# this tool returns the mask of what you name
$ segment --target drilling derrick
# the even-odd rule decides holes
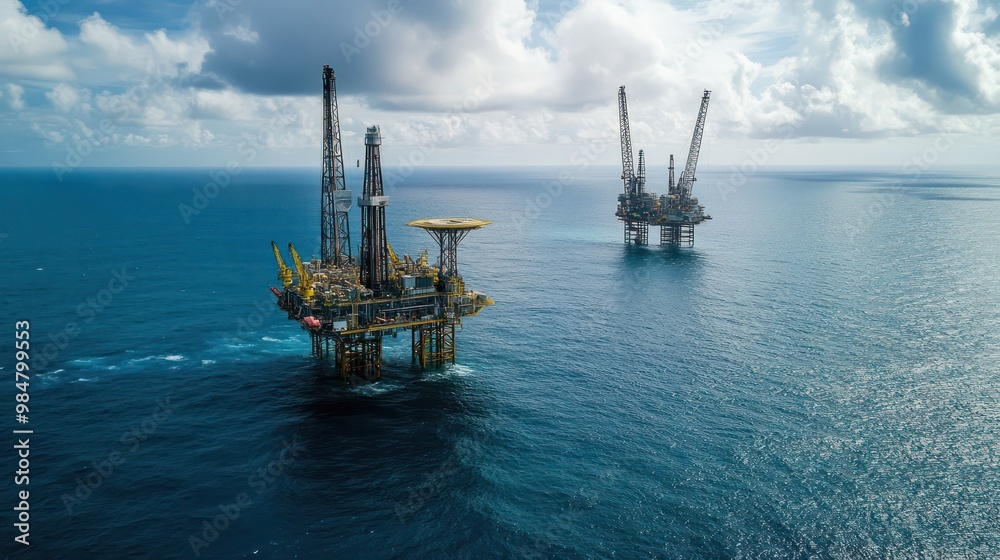
[[[367,288],[378,294],[385,292],[388,286],[388,256],[385,217],[385,208],[388,203],[388,197],[384,196],[380,158],[381,137],[378,126],[367,127],[365,138],[366,154],[363,193],[358,201],[362,214],[361,226],[362,232],[362,241],[360,259],[361,282]]]
[[[351,192],[346,190],[339,118],[334,71],[328,65],[324,65],[323,72],[323,157],[321,203],[321,259],[323,263],[333,266],[348,266],[352,261],[348,212],[351,208],[352,202]]]
[[[642,186],[634,169],[625,87],[620,85],[618,96],[620,132],[622,151],[622,166],[623,194],[619,195],[619,205],[616,214],[624,224],[624,235],[625,243],[634,243],[638,245],[646,245],[648,241],[648,223],[641,215]],[[640,157],[641,170],[644,174],[644,160]]]
[[[636,180],[636,201],[641,203],[645,195],[644,188],[646,177],[646,167],[644,150],[640,149],[638,153],[638,164]]]
[[[668,193],[673,193],[675,188],[675,177],[674,173],[675,169],[674,164],[674,158],[673,154],[670,154],[669,161],[668,191]]]
[[[441,258],[439,267],[429,266],[427,250],[414,259],[404,254],[401,260],[389,244],[386,232],[386,208],[389,199],[384,193],[380,157],[381,135],[378,127],[368,127],[365,136],[365,168],[363,188],[358,203],[361,214],[361,247],[358,263],[351,258],[347,215],[352,206],[351,193],[345,186],[333,70],[324,65],[324,150],[322,193],[322,258],[304,262],[290,242],[288,246],[294,268],[287,266],[275,242],[272,246],[282,290],[272,286],[271,291],[278,296],[278,306],[309,333],[313,355],[321,360],[333,356],[336,370],[345,381],[374,381],[382,376],[382,349],[385,335],[408,330],[412,333],[412,358],[421,367],[438,366],[455,361],[455,331],[465,316],[473,316],[495,302],[484,294],[467,290],[458,270],[457,246],[468,232],[491,223],[467,218],[422,220],[423,225],[439,242]]]

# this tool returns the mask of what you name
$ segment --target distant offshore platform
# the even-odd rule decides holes
[[[712,218],[704,213],[704,208],[692,194],[711,91],[705,89],[697,118],[686,164],[676,185],[674,179],[674,156],[670,154],[669,165],[668,194],[657,197],[655,193],[645,191],[646,174],[644,150],[638,151],[638,170],[634,169],[625,87],[620,85],[618,97],[624,192],[619,195],[616,215],[624,224],[624,240],[626,244],[647,245],[649,225],[660,226],[660,246],[694,246],[694,226]]]

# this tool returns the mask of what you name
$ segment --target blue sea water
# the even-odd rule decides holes
[[[615,168],[575,168],[419,169],[390,188],[389,242],[410,255],[432,245],[429,236],[402,224],[421,217],[472,216],[495,222],[465,239],[459,259],[468,287],[489,293],[497,303],[466,322],[458,336],[458,364],[427,372],[410,368],[408,336],[387,339],[383,381],[365,386],[347,386],[309,355],[308,337],[276,308],[268,287],[277,283],[269,242],[294,242],[305,256],[318,251],[318,170],[244,170],[212,199],[194,200],[212,169],[75,170],[59,182],[50,170],[0,170],[1,303],[8,341],[2,359],[5,442],[0,499],[4,556],[12,558],[880,558],[1000,557],[1000,179],[982,169],[930,172],[783,170],[741,177],[724,168],[702,172],[695,191],[715,219],[697,227],[694,249],[628,248],[613,214],[620,183]],[[14,449],[14,321],[31,322],[30,485],[16,487]],[[30,489],[30,548],[13,542],[17,489]],[[185,221],[179,204],[201,207]]]

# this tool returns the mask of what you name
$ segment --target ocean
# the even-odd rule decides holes
[[[60,182],[50,169],[0,169],[0,242],[3,314],[8,339],[2,356],[4,417],[3,551],[8,558],[833,558],[998,557],[1000,549],[1000,178],[986,169],[784,169],[744,174],[724,166],[701,172],[694,191],[714,219],[697,227],[694,248],[628,247],[614,215],[621,170],[587,165],[567,168],[427,168],[387,171],[389,239],[399,254],[434,249],[429,235],[404,223],[424,217],[469,216],[494,222],[465,239],[458,255],[466,284],[497,301],[460,328],[457,364],[421,372],[410,366],[409,337],[387,338],[382,382],[351,387],[310,356],[308,336],[277,309],[268,287],[279,284],[269,242],[294,242],[304,257],[319,252],[319,169],[247,169],[235,175],[212,169],[75,169]],[[25,424],[16,422],[15,324],[30,322],[30,385]],[[17,429],[30,429],[30,483],[15,484]],[[30,546],[16,543],[18,491],[30,490]],[[665,191],[666,169],[651,166],[649,190]],[[357,190],[359,169],[349,168],[348,182]],[[360,218],[350,216],[356,246]]]

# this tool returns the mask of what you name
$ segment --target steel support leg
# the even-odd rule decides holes
[[[455,323],[440,323],[432,325],[427,325],[414,329],[412,335],[412,349],[413,363],[423,368],[439,366],[449,362],[455,363],[456,354],[455,343]]]

